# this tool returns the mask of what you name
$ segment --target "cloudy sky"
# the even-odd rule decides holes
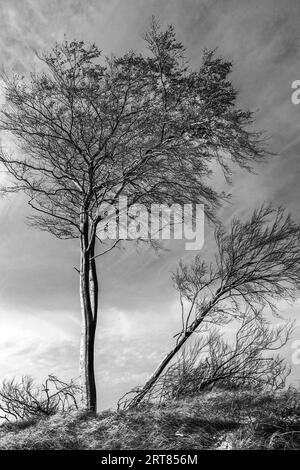
[[[291,83],[300,78],[300,3],[296,0],[152,0],[0,0],[0,63],[9,69],[24,73],[37,65],[32,49],[47,49],[64,36],[96,43],[105,54],[122,53],[132,48],[140,51],[143,47],[142,36],[153,14],[159,18],[162,25],[174,23],[179,39],[185,44],[191,64],[196,67],[200,62],[203,47],[217,48],[221,55],[234,61],[233,81],[240,93],[238,103],[257,112],[257,127],[267,131],[270,149],[277,154],[267,166],[256,168],[255,176],[237,170],[231,189],[232,201],[218,213],[226,225],[233,215],[245,216],[255,207],[265,201],[286,207],[298,220],[300,141],[299,125],[300,107],[291,103]],[[0,200],[1,229],[0,234],[0,378],[30,374],[39,380],[49,373],[54,373],[63,378],[78,376],[78,351],[80,331],[80,316],[77,274],[73,268],[78,262],[78,247],[76,242],[60,241],[26,226],[24,218],[29,212],[21,196]],[[96,366],[100,408],[112,407],[118,398],[131,387],[143,382],[170,345],[170,337],[178,330],[178,301],[170,280],[170,274],[180,258],[188,257],[182,242],[171,244],[170,250],[157,253],[145,248],[138,251],[131,246],[126,250],[117,250],[101,259],[99,266],[101,289],[100,317],[96,353]],[[299,320],[292,341],[285,351],[287,359],[291,361],[293,341],[300,339],[299,302],[292,306],[281,305],[283,317]],[[204,252],[209,253],[211,249],[210,227],[206,226]],[[293,364],[292,380],[296,383],[300,368]]]

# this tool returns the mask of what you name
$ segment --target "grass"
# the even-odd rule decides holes
[[[148,404],[137,410],[117,412],[109,410],[94,416],[84,413],[75,413],[69,416],[58,414],[47,419],[0,425],[0,450],[9,449],[39,450],[50,449],[54,450],[63,449],[105,449],[109,450],[126,449],[152,449],[159,450],[182,449],[188,450],[209,449],[300,449],[300,392],[289,388],[289,390],[275,394],[264,393],[219,391],[206,393],[197,397],[171,402],[159,408],[155,405]]]

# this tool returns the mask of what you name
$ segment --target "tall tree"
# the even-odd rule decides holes
[[[299,294],[300,286],[300,225],[294,222],[289,215],[285,215],[281,208],[275,209],[270,206],[262,206],[259,210],[255,210],[249,220],[243,222],[238,219],[233,220],[228,232],[219,226],[215,233],[217,252],[215,258],[215,263],[207,264],[198,254],[191,265],[187,265],[181,262],[178,269],[173,278],[180,297],[182,328],[176,336],[175,346],[168,352],[144,386],[137,391],[131,400],[126,400],[125,406],[133,407],[140,403],[151,390],[171,362],[193,334],[198,331],[202,324],[206,322],[218,324],[227,323],[230,319],[241,317],[241,312],[247,310],[257,316],[261,314],[263,307],[268,307],[276,314],[276,301],[284,299],[293,300]],[[252,340],[256,339],[253,334]]]
[[[65,42],[56,45],[51,52],[41,57],[41,71],[27,77],[3,74],[6,96],[6,105],[1,114],[0,128],[14,134],[20,153],[16,149],[12,155],[1,149],[0,160],[13,179],[2,190],[6,192],[24,191],[36,214],[30,217],[31,224],[60,238],[78,238],[80,242],[80,293],[83,322],[81,348],[81,364],[84,406],[91,410],[96,410],[96,390],[94,372],[94,347],[98,308],[98,283],[96,258],[105,251],[97,228],[106,221],[108,204],[118,210],[118,199],[120,195],[128,197],[127,208],[138,202],[150,207],[150,203],[204,203],[208,216],[213,217],[214,211],[224,198],[224,194],[218,194],[209,184],[208,179],[218,164],[229,177],[231,162],[249,169],[253,161],[260,161],[265,155],[260,134],[250,131],[248,125],[252,123],[252,113],[240,109],[235,105],[236,92],[228,78],[232,64],[215,56],[214,52],[205,52],[199,70],[190,70],[184,58],[184,46],[175,39],[174,27],[170,26],[162,32],[154,20],[145,38],[149,51],[145,56],[131,51],[122,56],[103,59],[96,45],[87,46],[81,41]]]

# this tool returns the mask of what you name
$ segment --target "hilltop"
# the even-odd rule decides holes
[[[57,414],[47,419],[22,421],[15,423],[5,423],[0,428],[0,449],[56,450],[61,449],[89,449],[93,450],[104,449],[114,450],[119,449],[183,449],[187,450],[210,449],[300,449],[300,392],[294,389],[280,392],[255,394],[249,391],[218,391],[203,393],[201,396],[170,402],[160,407],[154,404],[146,404],[136,410],[119,412],[108,410],[94,416],[81,412],[68,415]]]

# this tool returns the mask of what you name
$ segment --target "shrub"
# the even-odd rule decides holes
[[[32,378],[24,375],[18,383],[15,379],[9,380],[5,380],[0,387],[0,417],[8,421],[25,420],[29,420],[50,416],[58,412],[69,413],[74,410],[78,410],[78,395],[81,388],[73,381],[66,383],[60,380],[56,376],[49,375],[43,384],[39,386],[35,384]]]

